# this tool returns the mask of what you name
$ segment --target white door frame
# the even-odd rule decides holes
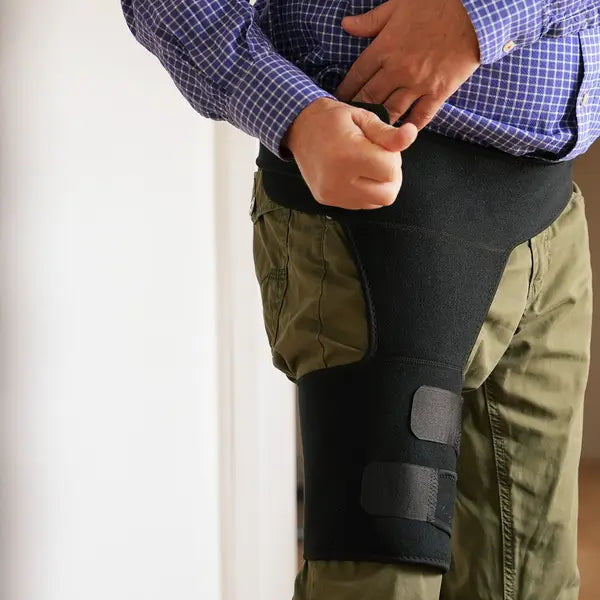
[[[249,215],[253,178],[258,142],[226,123],[215,123],[215,204],[217,249],[218,323],[218,368],[220,419],[221,516],[222,546],[222,600],[278,600],[291,597],[296,564],[295,491],[295,386],[273,366],[263,321],[260,294],[252,257],[252,225]]]

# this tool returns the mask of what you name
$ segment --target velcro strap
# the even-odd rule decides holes
[[[374,462],[367,465],[363,472],[361,491],[361,504],[364,510],[373,516],[402,518],[430,522],[449,534],[451,530],[453,509],[456,490],[456,474],[451,471],[437,469],[409,463],[385,462]]]
[[[446,444],[452,446],[458,455],[460,442],[462,417],[462,397],[448,390],[424,385],[417,389],[413,397],[411,412],[411,430],[416,437],[422,440]]]

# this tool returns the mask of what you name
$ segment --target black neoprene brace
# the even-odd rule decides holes
[[[348,560],[419,563],[444,571],[449,568],[451,523],[456,491],[456,464],[459,451],[463,370],[490,305],[512,248],[550,226],[566,205],[572,193],[572,162],[552,163],[503,153],[421,130],[416,142],[403,153],[403,185],[394,204],[373,210],[348,210],[317,203],[293,161],[282,161],[261,144],[256,164],[263,171],[264,189],[274,202],[296,210],[325,215],[341,223],[360,277],[367,308],[370,347],[358,362],[315,370],[298,378],[302,440],[305,465],[305,557],[310,560]],[[384,105],[348,102],[377,113],[387,123],[388,115]]]

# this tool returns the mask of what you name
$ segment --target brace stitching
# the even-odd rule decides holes
[[[443,530],[450,534],[448,530],[452,528],[453,512],[450,516],[449,522],[444,521],[436,516],[433,522],[439,527]],[[447,479],[453,482],[456,487],[457,481],[457,475],[455,472],[443,471],[438,472],[438,482],[443,479]],[[455,492],[456,495],[456,489]]]
[[[439,556],[436,558],[432,558],[427,556],[415,555],[395,555],[391,558],[398,562],[406,560],[424,562],[439,567],[443,564],[445,569],[447,570],[445,557]],[[346,559],[349,560],[383,562],[388,562],[390,557],[388,555],[370,554],[364,554],[366,555],[361,555],[359,559]],[[316,558],[308,559],[304,556],[305,560],[312,561],[312,562],[324,560],[329,561],[333,559],[327,558]]]
[[[428,502],[427,521],[430,522],[435,523],[436,519],[436,514],[438,502],[439,486],[439,477],[438,473],[433,473],[430,477],[430,486],[428,498]]]
[[[454,234],[444,231],[434,230],[423,226],[413,225],[409,225],[404,223],[389,221],[377,221],[368,219],[364,219],[356,226],[370,225],[385,228],[397,229],[405,231],[409,231],[427,234],[431,237],[447,239],[461,242],[467,246],[475,248],[484,249],[499,254],[505,253],[505,249],[489,245],[463,238]]]
[[[382,359],[382,362],[399,362],[407,364],[412,364],[433,366],[457,372],[462,372],[461,367],[454,365],[433,360],[416,357],[401,355],[394,355],[390,357]]]

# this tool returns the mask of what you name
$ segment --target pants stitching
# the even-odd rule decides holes
[[[497,406],[487,381],[482,385],[491,429],[497,476],[500,506],[502,539],[503,581],[504,585],[503,600],[516,600],[515,593],[515,557],[513,519],[507,456],[504,444],[503,428]]]
[[[548,235],[548,228],[535,237],[531,239],[532,257],[532,284],[528,298],[528,306],[531,307],[540,295],[545,276],[549,268],[548,255],[549,244]]]
[[[541,267],[538,241],[539,243],[539,239],[533,238],[530,240],[531,246],[531,256],[532,260],[531,271],[532,272],[531,279],[531,283],[527,299],[527,307],[531,306],[537,297],[541,274]]]
[[[290,224],[292,217],[292,211],[288,208],[288,215],[285,240],[286,254],[286,258],[285,267],[280,270],[286,274],[284,285],[284,287],[275,318],[275,330],[273,336],[272,348],[274,348],[277,341],[281,315],[289,282],[289,275],[290,245]]]
[[[533,295],[533,292],[536,275],[535,269],[536,265],[535,251],[533,243],[533,239],[528,239],[527,243],[529,250],[531,261],[531,269],[528,284],[527,303],[529,303]]]
[[[552,256],[552,246],[550,241],[550,237],[546,229],[546,234],[544,240],[545,264],[545,270],[544,275],[550,271]]]
[[[325,241],[327,226],[327,220],[323,217],[320,218],[322,224],[321,249],[321,253],[323,268],[320,282],[320,286],[317,309],[318,323],[317,340],[321,348],[322,363],[325,369],[327,366],[325,355],[325,348],[321,338],[321,333],[323,329],[323,323],[321,313],[321,305],[323,294],[325,278],[327,274],[327,262],[325,256]]]

